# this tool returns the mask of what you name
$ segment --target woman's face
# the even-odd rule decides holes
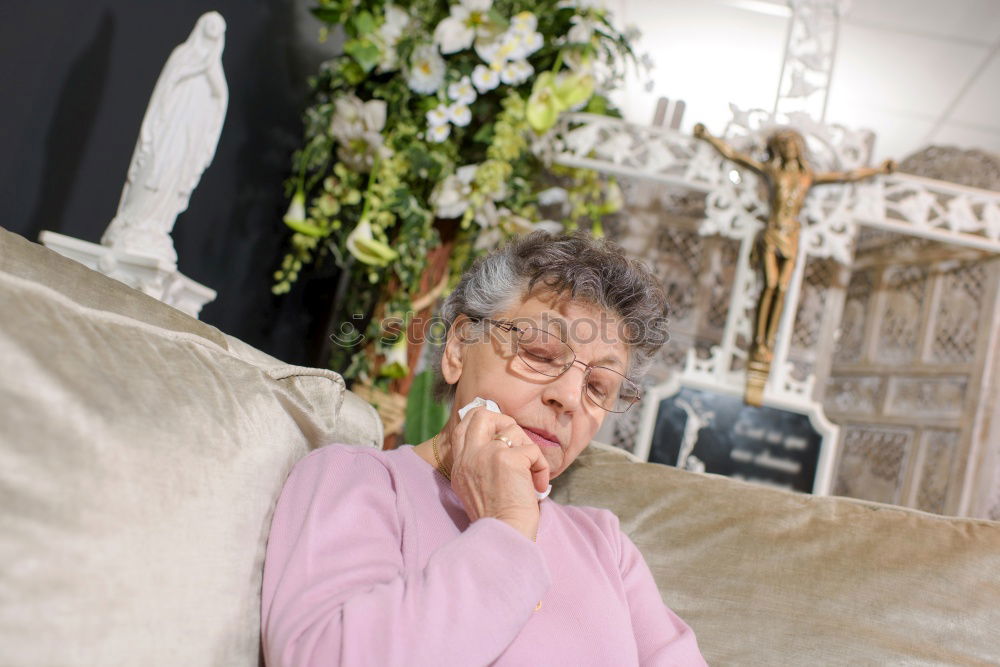
[[[478,396],[495,401],[503,413],[513,418],[540,447],[549,464],[552,478],[563,472],[589,443],[608,413],[585,397],[583,391],[584,368],[576,363],[560,377],[551,378],[532,370],[512,351],[511,334],[493,325],[482,324],[475,328],[470,342],[460,343],[457,336],[450,337],[442,366],[447,381],[457,384],[452,414]],[[556,300],[549,294],[533,296],[493,318],[497,321],[512,322],[521,329],[531,326],[558,334],[574,351],[578,360],[587,364],[606,366],[627,375],[629,350],[619,337],[619,319],[596,307],[566,300]]]

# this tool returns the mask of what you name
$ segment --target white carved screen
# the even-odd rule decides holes
[[[1000,519],[1000,505],[979,509],[967,507],[975,493],[977,467],[985,472],[990,441],[981,427],[997,404],[989,395],[997,381],[991,370],[991,348],[996,346],[997,287],[1000,282],[1000,260],[994,255],[883,233],[863,233],[844,307],[841,331],[826,388],[825,405],[828,415],[843,426],[840,455],[833,493],[910,506],[936,513],[968,513]]]

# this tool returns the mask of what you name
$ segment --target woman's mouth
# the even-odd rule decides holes
[[[541,447],[560,447],[560,444],[555,436],[543,431],[540,432],[535,430],[521,427],[531,440]]]

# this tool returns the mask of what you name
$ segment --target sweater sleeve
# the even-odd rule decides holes
[[[698,646],[695,635],[689,626],[665,605],[652,574],[641,553],[627,535],[619,529],[618,534],[620,541],[620,569],[623,580],[641,665],[670,666],[701,666],[706,664]]]
[[[318,665],[488,664],[496,659],[516,636],[551,582],[538,547],[505,523],[495,519],[481,519],[430,555],[425,568],[407,568],[403,555],[403,531],[393,479],[387,466],[369,451],[331,445],[311,453],[294,468],[283,489],[274,513],[266,554],[262,595],[262,639],[266,663],[271,667]]]

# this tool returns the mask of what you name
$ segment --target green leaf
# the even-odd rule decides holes
[[[509,27],[509,21],[497,8],[491,7],[487,13],[490,21],[504,28]]]
[[[342,24],[343,10],[325,7],[314,7],[310,9],[312,14],[322,21],[329,24]]]
[[[493,123],[485,123],[476,132],[473,137],[474,141],[482,143],[489,144],[492,140],[494,132],[494,128]]]
[[[358,84],[365,79],[366,73],[358,63],[354,61],[350,61],[345,63],[342,69],[342,74],[349,84],[353,86]]]
[[[324,230],[320,227],[306,220],[299,220],[285,219],[284,222],[288,227],[297,232],[312,237],[320,237],[325,234]]]
[[[594,95],[589,101],[584,111],[588,113],[607,115],[609,110],[609,102],[607,98],[601,95]]]
[[[375,21],[371,13],[367,11],[362,11],[353,15],[351,22],[358,36],[362,36],[372,33],[375,29]]]
[[[370,72],[377,64],[381,54],[379,48],[368,39],[357,39],[348,41],[344,45],[344,51],[352,57],[365,73]]]
[[[449,412],[448,405],[434,400],[433,395],[433,371],[425,370],[415,376],[408,395],[405,418],[404,433],[405,442],[415,444],[425,441],[441,430],[447,420]]]

